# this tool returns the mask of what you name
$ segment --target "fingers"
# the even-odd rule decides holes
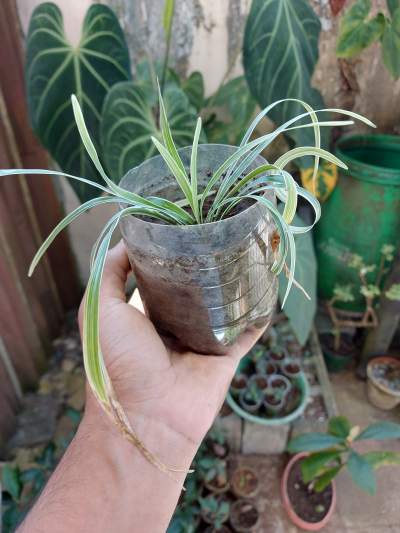
[[[129,260],[122,239],[117,245],[108,252],[104,268],[101,286],[101,294],[102,298],[119,300],[125,302],[125,285],[128,274],[130,270]],[[78,320],[81,332],[82,332],[83,317],[86,291],[79,308],[78,316]]]
[[[116,299],[124,302],[126,301],[125,290],[125,285],[130,269],[130,264],[123,241],[121,240],[117,245],[108,252],[105,264],[101,285],[101,297],[107,299]]]

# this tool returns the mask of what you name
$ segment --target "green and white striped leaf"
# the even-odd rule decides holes
[[[288,296],[283,311],[288,318],[290,325],[294,332],[299,343],[303,346],[307,341],[313,325],[317,304],[316,290],[317,278],[317,264],[314,249],[312,235],[309,233],[297,235],[295,239],[296,245],[296,266],[294,274],[294,279],[301,285],[310,298],[308,300],[298,287],[293,287]],[[287,289],[288,281],[284,271],[279,275],[279,299],[282,304]],[[294,221],[297,227],[306,226],[301,218],[296,215]]]
[[[128,82],[124,82],[115,85],[108,94],[104,103],[101,126],[101,138],[107,167],[117,183],[125,173],[145,160],[157,154],[157,150],[151,140],[152,136],[161,141],[162,135],[157,122],[156,112],[140,84]],[[177,86],[170,84],[165,87],[163,98],[169,123],[175,143],[179,147],[191,145],[197,118],[196,110],[191,106],[185,93]],[[204,134],[200,140],[205,141]]]
[[[245,31],[243,57],[246,79],[253,95],[262,108],[275,101],[284,98],[291,98],[303,100],[316,109],[323,107],[323,101],[319,92],[311,86],[311,80],[318,57],[318,43],[320,31],[320,21],[307,0],[253,0]],[[301,106],[295,102],[288,101],[271,109],[270,115],[276,124],[280,124],[292,116],[300,114]],[[287,133],[297,146],[312,145],[314,133],[307,129],[297,129]],[[328,131],[322,132],[322,146],[328,146]],[[300,165],[311,166],[310,157]]]
[[[123,33],[115,15],[107,6],[95,4],[90,7],[84,20],[81,39],[78,46],[74,46],[66,39],[61,11],[55,4],[45,3],[38,6],[32,14],[27,39],[25,74],[29,111],[32,125],[41,142],[48,150],[53,158],[65,172],[88,177],[98,182],[99,176],[86,153],[77,131],[70,99],[72,93],[76,94],[95,144],[99,146],[99,128],[102,105],[107,91],[117,82],[130,79],[129,54]],[[94,196],[93,191],[82,183],[73,185],[82,202]]]

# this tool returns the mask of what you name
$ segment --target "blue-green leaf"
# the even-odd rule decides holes
[[[327,450],[325,451],[317,452],[309,455],[308,457],[302,460],[301,465],[301,470],[304,483],[308,483],[318,476],[324,473],[327,469],[327,465],[333,461],[335,461],[340,458],[340,451],[336,450]]]
[[[381,421],[373,424],[369,426],[357,436],[355,440],[369,440],[367,439],[377,440],[400,439],[400,424],[388,421]]]
[[[332,435],[343,438],[347,438],[351,430],[351,426],[349,421],[346,417],[342,416],[332,417],[329,421],[328,432]]]
[[[287,450],[291,453],[296,453],[306,451],[315,451],[324,450],[344,443],[344,439],[327,434],[318,432],[311,432],[309,433],[301,434],[290,441],[288,445]]]
[[[353,481],[363,490],[371,495],[375,494],[376,490],[376,480],[374,472],[372,467],[368,461],[362,456],[353,450],[351,450],[348,460],[347,465],[348,470]]]

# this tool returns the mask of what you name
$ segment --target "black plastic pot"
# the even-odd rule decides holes
[[[197,352],[207,354],[224,354],[237,337],[250,326],[262,327],[270,323],[277,298],[278,285],[276,276],[270,271],[274,258],[271,241],[275,226],[268,211],[257,202],[226,220],[201,225],[175,226],[152,222],[131,216],[122,220],[120,226],[139,290],[149,316],[160,333],[171,335],[179,340],[181,344]],[[128,172],[121,183],[124,188],[144,196],[159,196],[174,201],[183,196],[161,157],[156,156]],[[200,145],[198,155],[198,181],[200,192],[209,179],[210,173],[235,151],[234,147],[222,145]],[[185,166],[189,166],[191,147],[179,150]],[[259,156],[250,169],[266,162]],[[274,201],[274,195],[268,192],[270,199]]]

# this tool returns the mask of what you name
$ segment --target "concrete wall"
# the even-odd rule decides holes
[[[394,82],[382,64],[379,45],[375,45],[353,61],[338,61],[335,55],[335,46],[339,19],[332,16],[328,0],[310,0],[321,20],[323,30],[320,41],[320,60],[314,76],[314,84],[321,90],[327,105],[352,109],[366,115],[377,123],[381,131],[400,133],[400,81]],[[207,94],[213,93],[227,74],[233,76],[242,72],[240,52],[245,20],[252,0],[176,0],[176,16],[174,20],[171,54],[172,61],[181,73],[189,73],[194,70],[199,70],[204,74]],[[164,40],[162,26],[162,12],[164,0],[102,0],[116,10],[127,37],[131,52],[133,72],[136,60],[146,53],[151,53],[153,57],[162,59],[164,52]],[[70,231],[78,259],[82,280],[87,277],[88,253],[98,231],[110,212],[104,208],[103,214],[91,213],[84,216]],[[79,39],[81,22],[92,0],[54,0],[63,11],[67,35],[76,43]],[[32,10],[39,0],[17,0],[22,27],[26,31]],[[70,187],[64,184],[62,190],[68,210],[78,204]],[[387,9],[385,0],[372,0],[375,11]],[[348,0],[346,5],[351,4],[352,0]]]

